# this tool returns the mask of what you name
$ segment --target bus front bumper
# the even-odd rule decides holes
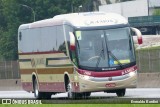
[[[92,77],[81,75],[79,73],[79,84],[80,92],[91,92],[112,90],[120,89],[129,88],[136,88],[137,84],[137,71],[133,71],[135,72],[132,72],[128,74],[122,75],[124,76],[110,77]]]

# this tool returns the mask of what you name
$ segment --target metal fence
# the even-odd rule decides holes
[[[145,50],[138,50],[136,51],[137,63],[139,70],[140,73],[151,73],[160,72],[160,49],[147,49]]]
[[[160,72],[160,49],[150,49],[146,50],[137,50],[136,52],[136,56],[137,64],[139,69],[139,73],[153,73]],[[18,79],[20,78],[19,67],[18,61],[1,61],[0,64],[0,79]]]
[[[1,61],[0,64],[0,79],[19,79],[20,77],[19,68],[18,61]]]

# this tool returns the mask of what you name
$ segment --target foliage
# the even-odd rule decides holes
[[[132,1],[134,0],[120,0],[121,2]]]
[[[132,0],[116,0],[116,2],[123,2],[130,1],[134,1]]]
[[[160,9],[155,9],[153,15],[160,15]]]
[[[30,23],[34,21],[33,18],[33,10],[35,13],[36,19],[37,20],[35,21],[54,17],[55,15],[69,13],[74,12],[78,12],[79,10],[79,6],[82,5],[82,11],[90,11],[93,9],[92,5],[93,7],[92,2],[95,0],[0,0],[0,56],[1,56],[6,60],[17,60],[18,56],[17,49],[18,51],[17,40],[17,33],[18,27],[22,24],[26,23]],[[29,7],[27,7],[23,5],[27,5]]]
[[[111,1],[110,0],[106,0],[107,5],[108,4],[111,4]]]

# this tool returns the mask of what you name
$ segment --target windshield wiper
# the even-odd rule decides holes
[[[119,64],[121,68],[124,68],[122,64],[116,56],[110,51],[107,52],[118,62],[118,66]]]
[[[129,49],[132,50],[132,47],[131,38],[129,38]]]
[[[80,48],[79,41],[76,39],[78,47],[78,51],[80,54]]]
[[[102,43],[102,49],[100,53],[99,57],[96,64],[96,69],[97,69],[100,62],[102,58],[101,59],[102,55],[103,52],[103,58],[105,59],[104,51],[103,40]]]
[[[101,60],[102,54],[103,52],[104,54],[104,50],[102,49],[100,53],[99,57],[96,64],[96,70]]]

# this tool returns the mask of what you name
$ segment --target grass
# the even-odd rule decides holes
[[[23,106],[24,107],[29,107],[27,106],[32,107],[159,107],[160,105],[158,104],[64,104],[66,105],[62,104],[46,104],[44,105],[0,105],[2,107],[19,107]]]

